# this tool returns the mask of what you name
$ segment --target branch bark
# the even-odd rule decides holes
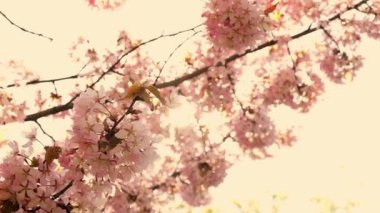
[[[41,37],[45,38],[51,41],[53,41],[53,38],[46,36],[40,33],[38,33],[28,30],[23,27],[20,26],[15,23],[10,19],[1,11],[0,10],[0,15],[2,15],[10,24],[27,33],[35,35]]]
[[[131,49],[120,56],[118,60],[107,69],[107,71],[103,72],[92,84],[87,87],[92,88],[104,77],[104,76],[112,72],[114,72],[115,67],[120,63],[120,61],[131,53],[136,50],[142,46],[155,41],[161,38],[167,37],[171,37],[187,32],[194,31],[194,33],[196,28],[197,28],[202,25],[197,25],[197,26],[184,30],[169,34],[163,34],[159,36],[141,43],[137,45]],[[80,94],[76,94],[71,100],[64,104],[53,107],[36,113],[30,114],[25,117],[24,121],[37,121],[39,118],[44,117],[68,110],[73,108],[73,102],[79,95]],[[57,79],[43,80],[33,81],[26,84],[32,84],[45,83],[49,82],[54,83],[55,81],[59,81],[69,79],[77,78],[80,76],[78,75],[75,75],[71,76]]]
[[[175,87],[179,85],[185,81],[190,80],[199,76],[209,71],[211,69],[209,68],[224,66],[231,62],[235,60],[243,57],[251,53],[258,51],[267,47],[272,46],[278,43],[278,40],[273,39],[262,44],[252,49],[248,49],[244,52],[239,54],[234,54],[227,58],[222,61],[217,62],[215,65],[203,67],[194,71],[194,72],[187,74],[173,80],[166,82],[160,83],[155,86],[158,88],[164,88],[173,86]],[[327,24],[340,18],[340,16],[349,11],[355,9],[368,2],[368,0],[363,0],[350,7],[348,7],[343,11],[331,17],[327,20]],[[324,30],[323,26],[319,26],[313,27],[310,25],[307,29],[291,36],[289,40],[294,40],[312,33],[320,29]]]
[[[233,55],[219,62],[212,66],[207,66],[197,69],[193,73],[186,74],[180,77],[170,81],[157,84],[156,85],[157,88],[164,88],[173,86],[175,87],[186,81],[193,79],[209,71],[213,67],[217,67],[224,66],[229,63],[235,60],[243,57],[249,54],[274,45],[278,43],[278,40],[270,40],[252,49],[248,49],[242,53]],[[63,111],[68,110],[73,108],[72,102],[80,95],[77,95],[71,99],[68,103],[54,107],[32,114],[26,116],[25,121],[34,121],[42,117],[55,114]],[[190,29],[171,34],[163,35],[152,39],[142,43],[131,50],[125,53],[105,72],[92,84],[90,86],[91,88],[103,78],[107,74],[113,71],[114,67],[126,56],[131,52],[141,46],[154,41],[160,38],[174,36],[178,34],[183,32],[192,31],[199,26]],[[368,2],[368,0],[362,0],[355,4],[351,7],[347,7],[344,11],[342,11],[327,19],[327,23],[340,19],[341,15],[347,12],[355,9]],[[311,24],[307,29],[291,36],[289,40],[294,40],[312,33],[323,28],[321,26],[311,27]]]
[[[43,80],[37,80],[39,79],[29,81],[25,83],[27,84],[24,85],[29,85],[45,83],[54,83],[60,81],[71,79],[75,79],[78,78],[79,75],[73,75],[71,76],[64,77],[62,78],[58,78]],[[0,86],[1,89],[14,87],[18,85],[16,84],[10,84],[4,87],[2,87]]]
[[[70,103],[53,107],[39,112],[28,115],[25,117],[24,121],[35,121],[42,117],[44,117],[68,110],[73,108],[73,104],[71,101]]]

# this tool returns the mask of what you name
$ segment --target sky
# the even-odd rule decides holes
[[[378,81],[380,78],[378,57],[379,43],[366,38],[359,50],[365,58],[364,67],[353,82],[343,85],[328,85],[321,101],[307,114],[299,114],[283,108],[272,111],[272,118],[281,127],[296,126],[298,141],[293,147],[276,150],[274,157],[263,160],[245,160],[232,168],[223,184],[219,188],[211,190],[214,196],[212,206],[230,212],[238,212],[232,204],[233,200],[245,201],[253,199],[260,203],[262,212],[271,212],[272,195],[278,193],[287,195],[288,199],[283,203],[281,212],[297,212],[301,210],[309,212],[319,212],[316,204],[310,200],[314,197],[325,197],[332,200],[338,205],[344,205],[351,201],[355,201],[356,205],[352,212],[380,212],[378,193],[380,189],[378,165],[380,158],[378,154],[380,138],[378,132],[380,116],[380,104],[378,92],[380,88]],[[53,77],[61,77],[76,73],[80,69],[80,65],[73,63],[68,56],[68,49],[80,35],[91,39],[91,44],[99,48],[110,46],[120,29],[126,28],[132,36],[147,39],[163,33],[168,33],[191,27],[200,23],[201,1],[171,0],[150,1],[146,0],[129,0],[125,6],[115,12],[102,12],[88,8],[85,1],[73,0],[62,1],[54,0],[28,1],[14,0],[0,1],[0,10],[16,23],[30,30],[42,33],[53,38],[53,42],[23,32],[11,25],[0,16],[0,64],[12,59],[22,60],[23,64],[46,79]],[[0,127],[1,132],[5,138],[17,138],[21,130],[12,126]],[[164,41],[158,46],[152,46],[151,53],[157,57],[161,57],[171,50]],[[5,71],[0,69],[0,77],[7,75]],[[28,91],[23,91],[23,96],[28,95]]]
[[[244,199],[251,196],[261,199],[271,199],[271,195],[275,193],[287,194],[289,203],[296,204],[283,212],[293,212],[307,207],[302,207],[302,203],[307,204],[306,200],[316,196],[327,197],[342,205],[350,201],[358,201],[356,212],[380,212],[378,193],[380,189],[378,164],[380,158],[378,154],[380,138],[378,127],[378,123],[380,119],[380,104],[378,93],[380,87],[378,83],[379,76],[377,52],[380,44],[367,39],[361,46],[359,50],[366,58],[363,69],[359,71],[356,79],[351,83],[344,85],[328,85],[321,101],[307,114],[299,114],[286,109],[276,109],[272,116],[281,127],[296,125],[298,141],[293,147],[279,150],[273,158],[264,160],[252,161],[248,160],[238,165],[230,171],[231,175],[227,179],[224,186],[215,191],[215,195],[220,195],[220,191],[229,191],[232,196]]]

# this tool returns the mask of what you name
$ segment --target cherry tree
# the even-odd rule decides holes
[[[203,22],[196,26],[177,32],[168,33],[146,40],[131,37],[125,29],[115,39],[114,46],[104,53],[96,49],[82,36],[72,43],[69,53],[71,58],[84,67],[75,75],[51,79],[41,79],[22,64],[14,60],[6,64],[5,69],[10,73],[6,84],[2,83],[0,91],[0,124],[5,125],[12,123],[35,123],[36,127],[25,133],[26,144],[12,139],[0,142],[12,149],[2,160],[0,166],[0,212],[157,212],[171,200],[179,198],[193,206],[206,205],[211,199],[209,189],[222,183],[228,169],[243,156],[249,156],[255,159],[270,157],[269,148],[273,146],[290,146],[296,137],[291,130],[283,131],[277,129],[269,115],[271,108],[284,105],[306,114],[324,91],[324,85],[326,81],[342,84],[353,80],[363,63],[363,57],[355,53],[361,41],[367,37],[380,40],[380,2],[376,0],[307,0],[303,1],[283,0],[207,0],[204,5]],[[187,35],[172,51],[163,62],[155,61],[145,47],[162,39],[180,36]],[[71,120],[71,128],[66,130],[66,136],[58,139],[52,136],[39,121],[44,118]],[[13,97],[14,90],[40,86],[44,84],[53,84],[55,91],[38,90],[33,99],[18,100]],[[88,6],[93,9],[114,11],[127,4],[122,0],[87,0]],[[3,18],[16,28],[38,39],[46,39],[54,43],[54,38],[19,25],[4,13],[0,11]],[[186,110],[189,119],[176,126],[168,117],[176,117],[176,110],[192,105],[196,108]],[[170,62],[177,51],[187,43],[191,44],[187,54],[178,65]],[[69,94],[62,94],[55,85],[70,80],[76,80]],[[216,114],[223,119],[211,128],[205,120],[205,115]],[[38,131],[51,139],[43,142],[38,139]],[[317,39],[300,46],[301,40],[308,39],[316,35]],[[231,151],[230,146],[236,146],[238,151]]]

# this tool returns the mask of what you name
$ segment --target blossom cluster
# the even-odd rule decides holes
[[[118,117],[116,113],[112,113],[112,108],[107,108],[106,98],[99,92],[89,89],[74,101],[75,103],[73,119],[74,123],[72,137],[65,145],[67,151],[62,154],[60,161],[62,166],[68,169],[72,172],[74,171],[94,176],[95,179],[100,178],[114,181],[118,179],[129,180],[131,173],[142,171],[155,158],[155,152],[153,148],[153,141],[145,135],[143,125],[137,120],[124,118],[120,121],[122,114]],[[120,122],[117,123],[118,118]]]
[[[265,14],[265,1],[239,0],[210,0],[206,6],[206,11],[202,14],[206,19],[205,23],[207,27],[209,39],[215,46],[226,49],[241,51],[250,46],[254,46],[259,42],[264,40],[266,34],[265,31],[269,29],[271,25]]]
[[[99,7],[97,8],[108,10],[112,10],[122,6],[125,2],[125,0],[87,0],[90,6],[95,7]]]
[[[358,56],[349,57],[346,53],[342,52],[337,49],[332,49],[334,50],[329,51],[329,53],[325,55],[323,59],[321,60],[320,67],[326,74],[328,78],[332,81],[336,83],[341,83],[349,81],[351,81],[354,76],[355,76],[355,72],[362,66],[362,57]]]
[[[20,122],[24,120],[25,116],[25,110],[29,107],[27,107],[25,102],[17,104],[15,104],[10,94],[0,91],[0,124],[4,124],[17,121]]]
[[[235,115],[231,121],[231,127],[233,135],[236,139],[239,145],[244,151],[249,152],[253,157],[255,151],[259,151],[262,155],[266,153],[265,148],[271,145],[275,140],[276,135],[274,126],[268,115],[268,108],[257,103],[256,105],[252,104],[244,111],[241,111]]]
[[[181,175],[186,181],[180,185],[180,194],[183,200],[190,204],[194,206],[198,206],[207,204],[210,200],[210,196],[208,192],[209,188],[218,186],[224,179],[226,175],[226,169],[230,166],[228,162],[224,159],[223,154],[212,152],[208,152],[204,154],[190,159],[186,159]]]
[[[281,70],[279,72],[272,80],[272,82],[269,87],[265,90],[264,94],[266,103],[275,105],[282,104],[288,105],[289,107],[305,112],[309,111],[310,107],[316,102],[319,95],[322,94],[324,88],[322,81],[319,76],[313,73],[306,73],[305,75],[301,75],[295,72],[294,68],[289,67]]]
[[[0,210],[3,212],[24,212],[28,211],[51,212],[66,212],[65,209],[67,203],[67,200],[63,198],[58,199],[53,196],[57,193],[64,187],[65,183],[63,178],[64,172],[58,172],[59,169],[55,163],[49,162],[49,156],[36,156],[31,159],[26,159],[18,148],[17,143],[11,146],[13,147],[12,154],[6,157],[0,166]],[[51,152],[51,148],[47,147]]]
[[[214,69],[206,75],[202,77],[203,78],[196,83],[200,85],[197,87],[190,87],[186,85],[181,86],[181,90],[186,96],[190,97],[199,104],[203,105],[205,110],[212,110],[216,109],[221,110],[227,112],[231,112],[232,107],[233,103],[233,94],[229,91],[232,91],[234,86],[231,82],[231,75],[232,71],[228,71],[234,69],[233,67],[229,68],[220,67]]]

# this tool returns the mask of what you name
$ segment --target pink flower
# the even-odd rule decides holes
[[[180,194],[183,200],[189,204],[193,206],[200,206],[208,204],[211,200],[211,198],[207,190],[203,186],[188,184],[182,184],[180,188]]]
[[[336,83],[342,83],[346,82],[351,81],[355,74],[358,69],[362,66],[362,57],[358,56],[350,56],[345,53],[335,49],[326,52],[322,57],[323,57],[320,62],[320,69],[325,72],[328,78],[332,81]]]
[[[239,51],[243,50],[248,47],[254,46],[258,42],[263,40],[265,36],[265,30],[264,28],[265,22],[269,22],[264,11],[264,2],[259,1],[241,0],[222,1],[218,0],[210,0],[207,4],[207,8],[203,15],[206,19],[206,24],[209,34],[209,38],[212,43],[218,47]]]
[[[268,115],[268,108],[261,106],[263,107],[249,107],[245,114],[242,112],[239,113],[232,119],[231,124],[233,131],[235,137],[239,145],[244,151],[251,152],[255,149],[265,149],[273,143],[275,139],[275,131],[274,126],[271,121]]]
[[[108,9],[112,10],[117,8],[121,6],[125,3],[125,0],[88,0],[90,6],[93,7],[98,7],[102,9]]]
[[[25,147],[26,147],[30,149],[33,149],[33,143],[37,141],[35,140],[39,140],[36,138],[37,132],[37,128],[35,127],[33,128],[32,128],[30,132],[26,132],[24,133],[26,138],[27,138],[27,143],[22,146]]]

